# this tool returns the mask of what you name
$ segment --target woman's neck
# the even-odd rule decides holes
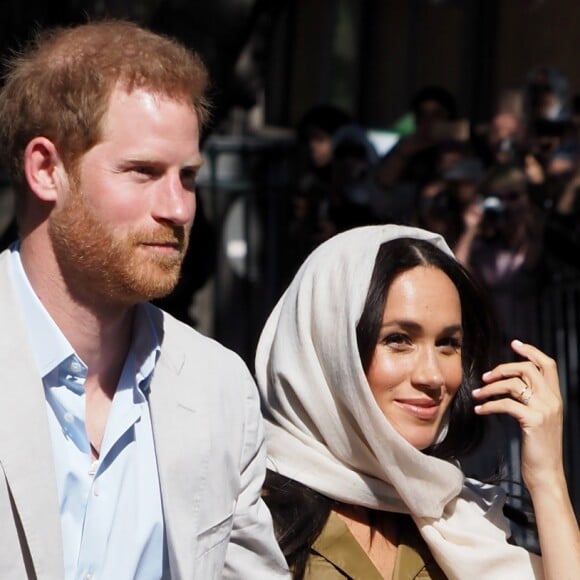
[[[335,513],[344,521],[352,535],[363,549],[383,577],[388,579],[392,578],[395,565],[397,548],[399,541],[399,526],[396,514],[380,511],[373,511],[365,507],[343,504],[339,504],[334,509]]]

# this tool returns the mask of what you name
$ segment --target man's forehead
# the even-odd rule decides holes
[[[198,137],[199,127],[199,120],[194,106],[187,98],[174,95],[169,95],[143,87],[128,88],[122,84],[118,84],[111,92],[107,106],[103,113],[100,123],[101,139],[107,134],[115,133],[118,125],[132,120],[134,124],[146,121],[151,129],[152,123],[160,125],[169,118],[173,118],[176,112],[180,118],[179,123],[185,126],[191,125],[192,131]]]
[[[199,150],[199,120],[194,107],[187,100],[165,95],[143,88],[129,89],[120,84],[112,92],[106,109],[99,124],[99,137],[96,145],[109,144],[124,148],[127,155],[132,154],[137,158],[145,158],[148,154],[152,159],[162,151],[174,154],[177,150],[187,161],[188,165],[199,165],[201,161]]]
[[[126,82],[118,81],[113,88],[109,97],[108,104],[108,111],[113,103],[127,104],[132,103],[138,100],[143,103],[147,103],[150,107],[159,108],[162,103],[173,103],[190,108],[192,112],[195,112],[195,108],[186,93],[173,92],[169,93],[161,91],[145,86],[129,86]]]

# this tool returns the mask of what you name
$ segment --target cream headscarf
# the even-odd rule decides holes
[[[452,463],[426,455],[417,450],[394,430],[377,405],[367,382],[358,353],[356,327],[363,310],[378,249],[382,243],[396,238],[405,237],[427,240],[450,255],[451,251],[440,236],[420,229],[391,225],[356,228],[335,236],[317,248],[307,259],[269,317],[259,341],[256,359],[256,374],[265,413],[269,468],[340,502],[381,510],[407,513],[411,515],[437,562],[450,579],[518,580],[543,577],[540,558],[507,543],[508,528],[502,514],[503,496],[501,490],[466,480],[460,470]]]

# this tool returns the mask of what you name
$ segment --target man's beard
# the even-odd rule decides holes
[[[170,293],[178,282],[181,266],[189,242],[189,230],[184,227],[159,224],[152,230],[138,229],[130,230],[122,235],[114,233],[106,224],[97,218],[81,192],[74,185],[63,208],[51,216],[49,224],[49,233],[57,260],[72,296],[83,301],[104,298],[111,302],[130,305],[164,296]],[[142,244],[159,244],[170,243],[176,245],[178,251],[164,254]]]

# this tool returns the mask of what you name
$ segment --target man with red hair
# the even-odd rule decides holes
[[[176,42],[127,22],[108,21],[46,32],[11,63],[0,97],[0,141],[17,197],[19,240],[0,256],[0,434],[0,576],[6,578],[286,578],[285,564],[274,538],[270,515],[259,496],[266,467],[261,418],[255,384],[239,358],[147,302],[170,292],[177,283],[195,212],[195,177],[200,166],[199,133],[207,117],[207,73],[199,58]]]

